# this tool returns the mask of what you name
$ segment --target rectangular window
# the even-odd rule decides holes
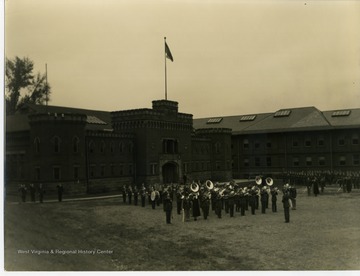
[[[311,147],[311,140],[310,139],[306,139],[304,144],[306,148],[307,147]]]
[[[244,139],[243,142],[243,148],[245,149],[249,149],[249,143],[248,139]]]
[[[297,140],[293,140],[293,144],[292,142],[293,147],[298,147],[298,143],[299,144]]]
[[[249,167],[249,159],[244,159],[244,167]]]
[[[40,167],[36,167],[35,170],[35,180],[40,180]]]
[[[355,154],[354,156],[353,154],[353,165],[358,166],[360,163],[360,155],[359,154]]]
[[[79,177],[79,167],[78,166],[74,166],[73,169],[73,176],[74,180],[77,180]]]
[[[346,157],[344,156],[340,156],[339,161],[339,165],[341,166],[345,166],[346,164]]]
[[[90,178],[94,178],[96,175],[96,165],[90,165],[89,170]]]
[[[53,174],[54,180],[60,180],[60,167],[53,167]]]
[[[294,157],[293,160],[293,166],[295,167],[299,166],[299,158],[298,157]]]
[[[318,161],[319,166],[325,166],[326,165],[325,158],[326,157],[320,157],[319,156]]]
[[[271,157],[267,156],[269,157],[266,157],[266,162],[268,167],[271,167],[272,165],[272,161]]]
[[[306,166],[312,166],[312,158],[310,157],[306,157]]]
[[[358,135],[353,135],[352,138],[352,145],[359,145],[359,139]]]
[[[271,148],[272,146],[272,144],[269,140],[266,145],[268,147],[266,148]]]
[[[340,146],[344,146],[345,144],[345,138],[341,137],[343,138],[339,138],[338,141],[338,145]]]
[[[259,149],[260,147],[260,143],[257,141],[255,141],[255,146],[254,144],[255,148],[255,149]]]
[[[323,137],[319,137],[317,143],[318,146],[321,147],[325,145],[325,142]]]
[[[258,166],[256,167],[260,166],[260,158],[259,157],[255,157],[255,166]]]

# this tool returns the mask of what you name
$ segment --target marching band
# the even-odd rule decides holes
[[[153,210],[162,203],[164,211],[166,212],[166,223],[171,224],[173,201],[175,198],[176,206],[176,213],[182,216],[182,222],[191,221],[191,216],[195,222],[202,215],[204,220],[208,219],[210,213],[210,209],[215,212],[216,216],[220,219],[223,211],[231,217],[234,217],[234,212],[239,212],[244,217],[250,206],[252,216],[261,205],[261,213],[265,214],[271,197],[271,209],[273,213],[277,212],[277,197],[279,193],[278,187],[274,187],[274,183],[273,179],[269,177],[264,180],[261,176],[256,176],[254,184],[245,183],[237,183],[234,181],[223,183],[218,182],[214,183],[210,180],[203,182],[199,181],[186,184],[155,185],[150,186],[148,190],[143,182],[141,189],[123,186],[123,202],[131,204],[131,199],[133,195],[136,200],[135,205],[137,205],[137,197],[141,195],[141,206],[145,208],[145,200],[147,195]],[[295,211],[296,203],[296,187],[285,184],[282,188],[285,217],[285,221],[289,222],[288,206],[292,206]],[[125,199],[126,195],[128,195],[128,200]]]

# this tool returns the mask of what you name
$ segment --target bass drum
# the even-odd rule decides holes
[[[156,192],[154,191],[152,191],[150,197],[152,201],[155,201],[156,197]]]

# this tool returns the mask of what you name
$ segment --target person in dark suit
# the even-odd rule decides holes
[[[19,191],[21,196],[21,200],[22,202],[26,202],[26,199],[27,189],[25,185],[26,184],[21,184],[19,188]]]
[[[58,194],[58,201],[61,202],[62,202],[62,200],[63,190],[64,190],[62,185],[60,182],[57,186]]]
[[[31,200],[33,202],[37,201],[35,199],[36,190],[35,187],[33,183],[31,183],[29,187]]]
[[[200,206],[202,210],[204,219],[206,220],[209,214],[210,204],[210,192],[204,192],[201,194],[200,201]]]
[[[319,188],[318,181],[316,177],[314,177],[312,183],[313,181],[313,192],[315,196],[316,198],[319,193]]]
[[[44,187],[43,189],[43,185],[41,182],[39,185],[38,191],[39,195],[39,199],[40,203],[43,203],[43,199],[45,192]]]
[[[200,210],[199,195],[198,193],[194,193],[196,194],[192,194],[192,215],[194,219],[194,221],[196,221],[198,216],[201,216]]]
[[[135,185],[133,190],[134,198],[134,205],[137,206],[138,204],[138,197],[139,193],[136,185]]]
[[[147,194],[145,185],[143,182],[141,189],[141,206],[144,207],[145,207],[146,195]]]
[[[289,191],[290,195],[290,199],[292,203],[292,210],[296,210],[296,203],[297,191],[295,187],[296,186],[290,186]]]
[[[234,213],[235,201],[235,193],[234,191],[230,191],[229,195],[228,196],[228,205],[230,216],[230,217],[234,217]]]
[[[172,201],[169,193],[168,192],[164,192],[166,193],[163,193],[163,207],[166,214],[166,222],[167,224],[171,224],[172,208]]]
[[[251,211],[252,215],[255,215],[256,205],[256,189],[251,189],[250,191],[249,204],[251,208]]]
[[[288,223],[290,222],[290,205],[291,207],[290,194],[288,188],[285,188],[283,191],[283,196],[282,201],[284,210],[285,222]]]
[[[246,204],[247,204],[246,201],[246,197],[247,197],[245,188],[240,192],[239,196],[240,210],[241,216],[245,216]]]
[[[122,191],[123,203],[126,203],[127,192],[126,185],[123,185]]]

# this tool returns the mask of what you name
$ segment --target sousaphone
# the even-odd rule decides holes
[[[205,183],[205,185],[208,190],[212,190],[214,187],[214,185],[211,180],[207,180]]]
[[[154,191],[152,191],[150,196],[152,201],[155,201],[156,197],[156,192]]]
[[[199,190],[199,185],[196,183],[192,183],[190,186],[190,188],[193,193],[197,193]]]
[[[257,185],[261,185],[262,183],[262,178],[260,176],[256,176],[255,179],[255,181]]]
[[[273,179],[269,177],[267,178],[266,179],[266,183],[268,186],[272,186],[273,184]]]

